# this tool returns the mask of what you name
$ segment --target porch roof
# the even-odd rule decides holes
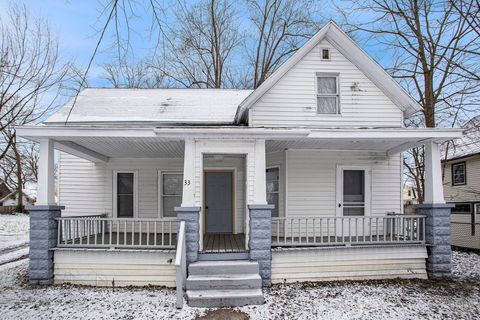
[[[441,142],[462,137],[462,129],[445,129],[439,128],[417,129],[395,128],[351,128],[347,129],[337,128],[314,129],[298,128],[258,128],[234,126],[230,127],[175,127],[137,128],[89,126],[42,126],[24,126],[17,128],[17,132],[20,136],[35,141],[46,139],[54,140],[56,149],[96,162],[107,161],[111,158],[143,158],[166,157],[183,157],[185,139],[206,139],[223,140],[227,139],[244,140],[250,140],[261,139],[266,141],[266,151],[271,152],[288,149],[358,150],[381,152],[388,154],[393,154],[401,152],[429,141]]]

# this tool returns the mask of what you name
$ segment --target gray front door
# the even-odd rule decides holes
[[[206,223],[206,233],[232,233],[232,172],[205,172],[205,201]]]

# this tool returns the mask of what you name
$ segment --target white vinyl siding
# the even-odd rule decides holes
[[[117,287],[130,286],[146,286],[151,285],[160,286],[175,287],[175,267],[172,261],[175,260],[175,250],[154,251],[140,250],[105,250],[77,249],[73,250],[67,249],[56,249],[54,257],[54,283],[59,284],[68,283],[72,284],[96,286],[113,286]]]
[[[255,103],[250,112],[250,126],[259,127],[333,127],[361,127],[365,126],[382,127],[403,127],[403,115],[401,110],[371,81],[354,65],[324,39],[296,65],[263,96]],[[338,74],[340,115],[323,115],[317,113],[316,74]],[[330,60],[321,60],[321,48],[330,48]]]
[[[378,279],[407,278],[416,278],[427,279],[425,260],[427,256],[426,246],[391,246],[387,247],[349,247],[280,249],[272,250],[272,283],[311,281],[355,280]]]
[[[156,218],[160,216],[158,205],[158,171],[183,172],[183,159],[179,158],[122,159],[113,158],[107,163],[95,164],[86,160],[64,153],[60,153],[59,166],[59,203],[67,208],[61,214],[65,216],[105,214],[111,215],[113,211],[113,171],[136,171],[138,184],[138,218]]]
[[[390,211],[401,213],[401,198],[402,187],[401,178],[401,166],[400,155],[387,157],[383,154],[359,151],[297,150],[287,150],[287,202],[286,213],[287,217],[304,216],[335,216],[337,208],[336,197],[336,184],[337,166],[341,165],[362,166],[369,166],[371,170],[371,177],[370,203],[371,215],[383,216]]]
[[[459,160],[448,162],[446,163],[444,184],[444,197],[447,202],[480,202],[480,192],[475,192],[471,190],[480,190],[480,155],[475,155],[470,157]],[[466,185],[452,185],[452,175],[451,164],[465,161],[466,167]]]

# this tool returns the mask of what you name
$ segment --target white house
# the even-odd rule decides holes
[[[37,206],[31,208],[32,227],[30,277],[35,283],[74,283],[96,285],[157,285],[176,286],[181,306],[183,287],[191,306],[238,305],[263,302],[261,286],[273,283],[345,279],[416,278],[449,276],[450,270],[449,221],[450,206],[445,205],[441,179],[439,143],[463,135],[458,129],[405,129],[402,119],[422,109],[389,75],[334,23],[328,23],[256,90],[198,89],[84,89],[73,108],[70,103],[40,125],[18,127],[18,134],[41,144]],[[422,144],[426,146],[425,203],[414,216],[402,214],[402,151]],[[54,149],[59,150],[59,204],[54,201]]]

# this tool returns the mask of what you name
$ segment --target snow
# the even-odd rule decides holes
[[[29,235],[29,216],[25,214],[0,214],[0,253],[7,251],[15,247],[23,246],[28,243]]]
[[[480,258],[479,254],[453,252],[453,268],[454,278],[449,281],[415,280],[390,280],[380,281],[308,283],[284,285],[277,285],[265,290],[266,304],[259,306],[248,306],[235,309],[247,314],[252,319],[446,319],[477,319],[480,312],[480,274],[479,270]],[[197,316],[206,314],[210,310],[185,306],[182,310],[175,309],[175,293],[173,289],[157,288],[98,288],[75,286],[52,286],[48,287],[32,286],[26,282],[27,260],[22,260],[0,267],[0,312],[2,319],[113,319],[146,319],[150,318],[167,319],[192,319]]]
[[[475,117],[474,117],[462,126],[463,129],[465,129],[463,137],[454,141],[454,143],[449,146],[447,159],[453,159],[469,155],[480,153],[480,115]],[[445,156],[446,149],[446,145],[443,145],[442,149],[443,157]]]
[[[121,122],[144,122],[149,123],[153,122],[176,123],[232,123],[238,106],[252,91],[248,90],[224,89],[138,89],[88,88],[80,93],[69,119],[68,123],[86,122],[90,123]],[[46,120],[44,124],[54,124],[59,123],[63,124],[71,108],[72,100],[56,113]]]

